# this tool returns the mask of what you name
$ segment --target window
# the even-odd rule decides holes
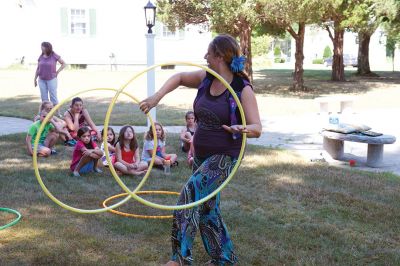
[[[96,37],[96,9],[71,8],[63,7],[60,10],[60,23],[61,21],[60,28],[62,36],[92,37]]]
[[[167,26],[160,22],[156,21],[155,26],[155,34],[158,38],[170,40],[180,40],[185,38],[185,29],[177,29],[173,31],[170,30]]]
[[[173,32],[169,30],[167,26],[163,25],[162,26],[162,37],[165,38],[176,38],[177,34],[176,35],[176,31]]]
[[[70,33],[73,35],[86,35],[88,31],[88,15],[85,9],[71,9],[70,12]]]

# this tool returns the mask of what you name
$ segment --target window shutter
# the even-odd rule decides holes
[[[90,30],[90,34],[93,38],[96,34],[96,10],[94,9],[89,9],[89,16]]]
[[[163,24],[160,23],[156,21],[155,25],[153,29],[154,34],[159,37],[163,37]]]
[[[61,29],[61,33],[64,35],[68,35],[68,9],[66,8],[62,8],[60,9],[60,13],[61,25],[60,23]]]

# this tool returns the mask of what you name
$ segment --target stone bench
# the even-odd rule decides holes
[[[329,108],[329,104],[335,102],[339,102],[340,104],[340,108],[339,112],[343,114],[344,113],[353,113],[353,105],[354,99],[351,97],[345,96],[347,97],[342,97],[336,96],[338,97],[319,97],[314,99],[318,104],[319,102],[319,113],[322,114],[326,114],[330,113]]]
[[[359,142],[368,144],[367,159],[366,165],[370,167],[378,167],[382,166],[383,156],[383,148],[384,144],[391,144],[395,142],[396,138],[390,135],[383,135],[374,137],[357,134],[344,134],[325,130],[320,133],[323,137],[323,148],[330,154],[333,159],[339,160],[343,158],[344,152],[344,141]]]

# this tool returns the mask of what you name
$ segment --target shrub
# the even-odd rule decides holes
[[[285,63],[285,59],[283,58],[274,58],[274,63]]]
[[[252,37],[251,41],[252,43],[252,52],[253,56],[259,56],[267,54],[271,43],[273,39],[272,37],[265,35],[262,36]]]
[[[275,46],[274,49],[274,54],[275,58],[280,58],[281,54],[281,50],[279,46]]]
[[[323,59],[326,59],[332,57],[332,51],[330,47],[328,46],[327,45],[324,49],[323,54]]]
[[[71,69],[76,70],[83,69],[87,69],[87,64],[71,64],[69,65]]]
[[[312,64],[323,64],[324,63],[324,59],[318,58],[313,60],[312,59]]]

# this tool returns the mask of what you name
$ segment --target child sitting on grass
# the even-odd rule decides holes
[[[107,144],[110,157],[111,160],[114,165],[115,159],[115,153],[116,147],[115,149],[116,139],[115,133],[113,129],[114,128],[108,127],[107,136]],[[104,166],[108,167],[108,163],[106,159],[104,144],[104,142],[102,142],[101,146],[101,150],[102,150],[104,155],[103,156],[101,159],[102,162]],[[101,132],[101,136],[103,136],[104,132],[104,128]]]
[[[197,127],[195,120],[195,116],[193,111],[188,111],[185,115],[186,126],[182,129],[180,134],[181,146],[183,152],[189,152],[193,136]]]
[[[64,141],[64,144],[69,146],[73,146],[77,143],[76,142],[72,137],[66,127],[66,122],[62,119],[59,118],[55,116],[51,116],[53,117],[48,121],[55,127],[55,130],[60,134],[60,138]],[[34,117],[34,122],[35,122],[40,119],[40,113],[43,109],[44,110],[48,113],[54,108],[53,103],[49,101],[43,101],[40,106],[39,109],[39,113],[38,115]]]
[[[185,115],[186,126],[181,130],[180,136],[181,144],[181,148],[183,152],[187,153],[187,161],[190,167],[192,166],[194,158],[193,159],[194,155],[193,138],[194,134],[197,128],[197,125],[195,121],[195,116],[193,111],[188,111]]]
[[[169,158],[170,162],[172,166],[178,166],[177,155],[175,154],[167,154],[165,149],[166,141],[166,135],[163,128],[161,124],[157,122],[154,123],[157,136],[156,159],[155,157],[154,165],[158,168],[162,168],[163,164],[165,164],[166,159]],[[152,129],[151,125],[148,131],[145,136],[144,145],[142,155],[142,160],[148,164],[151,160],[154,147],[154,138]]]
[[[145,173],[148,167],[147,163],[140,161],[138,142],[134,130],[132,126],[127,125],[121,128],[116,146],[116,161],[114,165],[115,168],[124,174],[129,175],[139,175]]]
[[[52,154],[56,154],[56,151],[52,148],[55,144],[59,136],[55,129],[54,125],[48,122],[45,126],[40,136],[39,142],[38,144],[37,155],[42,157],[46,157]],[[29,155],[33,155],[34,142],[36,138],[38,132],[41,125],[48,113],[44,110],[41,110],[39,120],[33,123],[29,128],[26,138],[26,144]]]
[[[103,156],[103,152],[99,149],[96,143],[91,139],[90,128],[85,126],[78,130],[77,135],[79,140],[75,146],[72,157],[72,161],[70,166],[71,172],[72,170],[74,176],[78,177],[82,174],[88,173],[93,171],[99,173],[103,172],[98,168],[99,159]]]

